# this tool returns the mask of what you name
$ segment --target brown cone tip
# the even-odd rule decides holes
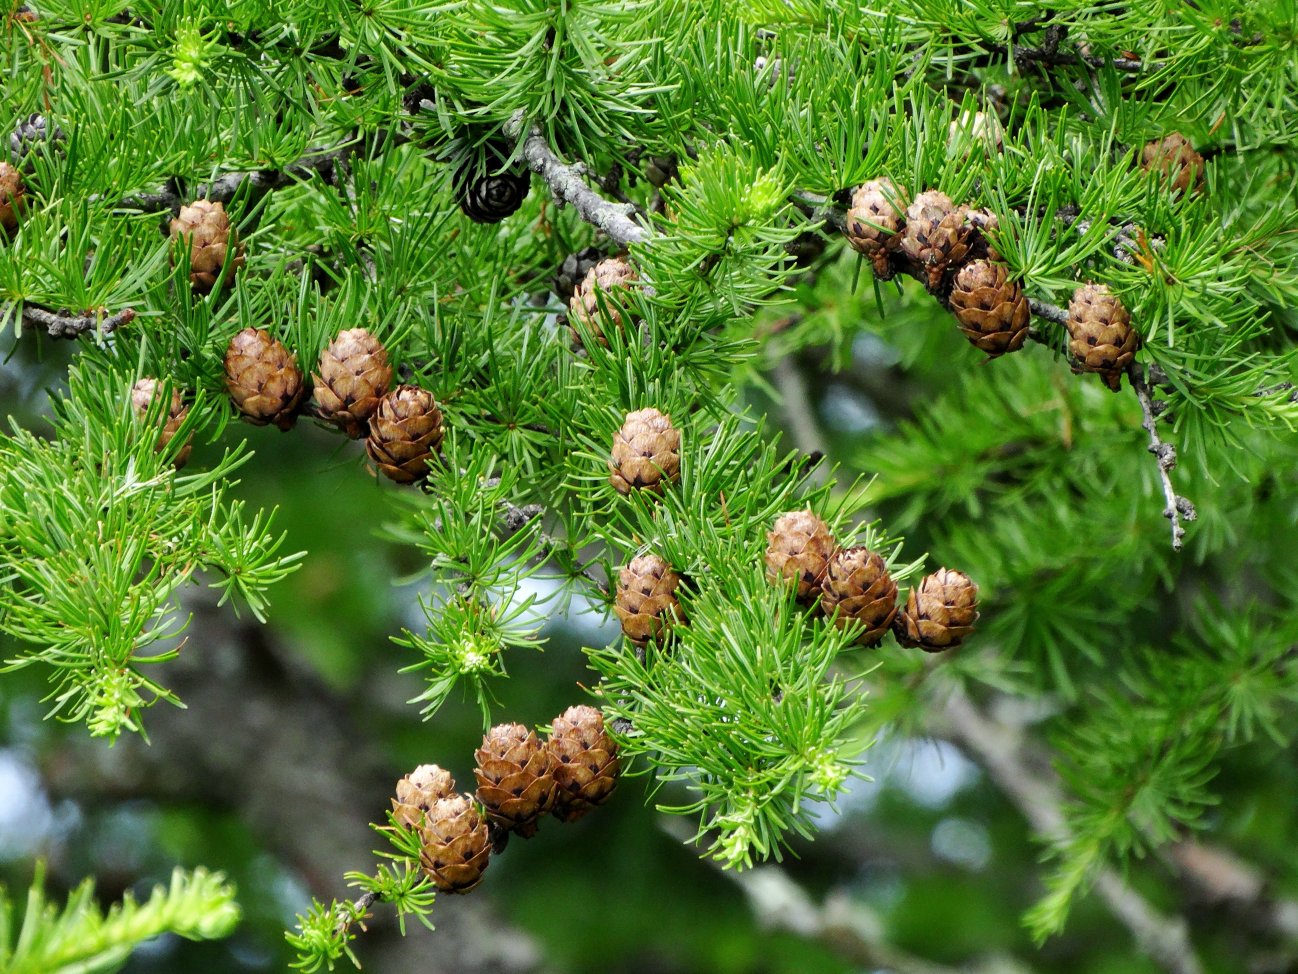
[[[490,729],[475,752],[478,801],[482,804],[489,820],[524,837],[529,837],[537,831],[539,817],[552,807],[556,785],[552,770],[552,755],[540,742],[535,733],[520,723],[498,725]]]
[[[974,625],[979,616],[977,609],[978,588],[967,575],[959,571],[942,568],[922,580],[918,588],[911,589],[905,608],[896,616],[893,625],[894,635],[903,646],[918,647],[928,652],[939,652],[956,647],[974,630]]]
[[[174,248],[188,242],[190,254],[190,282],[195,294],[209,294],[219,279],[228,284],[244,263],[244,249],[222,203],[200,199],[181,207],[179,215],[170,222],[170,233]],[[227,267],[226,260],[228,251],[234,251]]]
[[[965,337],[978,348],[993,357],[1022,348],[1028,337],[1031,313],[1029,304],[1019,284],[1009,278],[1007,265],[986,260],[974,260],[962,267],[955,277],[949,300],[953,312]]]
[[[443,415],[431,393],[413,385],[400,385],[382,398],[369,421],[369,432],[366,442],[366,452],[379,471],[397,483],[410,484],[428,476],[428,463],[439,449],[444,436]]]
[[[1132,362],[1140,344],[1140,335],[1132,328],[1130,316],[1120,300],[1106,285],[1086,284],[1076,290],[1070,303],[1067,326],[1070,336],[1069,350],[1074,372],[1097,372],[1112,391],[1119,391],[1122,374]]]
[[[454,795],[455,783],[451,774],[435,764],[425,764],[419,766],[397,782],[392,803],[394,818],[398,824],[410,828],[419,828],[423,822],[424,815],[436,800]]]
[[[918,195],[907,209],[904,229],[899,244],[900,249],[910,260],[931,291],[939,291],[942,280],[948,269],[959,267],[966,257],[970,233],[965,221],[968,208],[963,206],[957,207],[946,194],[936,190],[929,190]]]
[[[551,735],[546,745],[553,761],[553,774],[557,785],[553,814],[564,822],[577,821],[593,808],[605,803],[616,788],[620,767],[616,743],[605,731],[602,714],[592,706],[578,705],[569,708],[552,722]]]
[[[303,374],[297,365],[295,356],[266,330],[249,327],[241,331],[231,339],[224,360],[227,389],[236,406],[247,421],[256,425],[274,424],[282,430],[288,430],[295,424],[297,411],[306,391]]]
[[[25,196],[25,190],[20,170],[6,162],[0,162],[0,230],[7,234],[11,234],[17,230]]]
[[[898,610],[897,604],[898,586],[891,576],[882,557],[862,545],[840,550],[830,559],[822,584],[821,606],[841,630],[856,622],[865,626],[855,641],[857,645],[869,647],[878,645],[891,626]]]
[[[160,451],[169,444],[188,414],[189,408],[184,404],[179,389],[172,389],[167,411],[164,417],[155,450]],[[160,394],[160,383],[156,378],[147,377],[139,379],[133,386],[130,395],[133,412],[139,420],[144,420],[155,397]],[[192,435],[176,456],[174,464],[178,469],[188,461],[192,447]]]
[[[1157,139],[1145,145],[1142,151],[1142,168],[1146,171],[1163,177],[1169,189],[1183,193],[1202,190],[1205,168],[1205,159],[1181,133],[1173,132],[1161,139]]]
[[[906,189],[887,177],[868,181],[854,189],[845,218],[844,235],[853,248],[871,259],[877,277],[887,280],[892,274],[889,258],[897,241],[897,235],[904,223],[904,214],[909,201]]]
[[[611,322],[616,326],[622,326],[622,313],[609,298],[614,290],[627,288],[638,279],[636,269],[625,257],[617,256],[599,261],[589,269],[569,300],[569,314],[571,318],[582,323],[599,341],[601,345],[608,346],[599,324],[599,293],[605,296],[604,302]],[[580,341],[580,335],[574,330],[574,335]]]
[[[837,546],[826,522],[808,510],[788,512],[780,516],[767,536],[768,544],[765,559],[768,577],[776,584],[796,583],[798,600],[808,604],[820,594],[822,580]]]
[[[479,884],[487,867],[492,848],[488,826],[475,803],[466,795],[452,795],[434,801],[425,816],[420,835],[422,844],[420,860],[425,873],[440,891],[452,893],[466,893]]]
[[[353,439],[366,435],[368,422],[380,400],[390,390],[393,373],[385,346],[365,327],[342,331],[321,355],[317,373],[313,375],[317,412],[320,417],[339,426]]]
[[[628,494],[634,490],[646,489],[661,494],[664,482],[671,483],[679,479],[681,434],[672,424],[669,416],[651,407],[627,413],[624,424],[614,437],[609,465],[611,483],[619,493]]]
[[[662,557],[650,553],[638,556],[620,570],[616,592],[614,610],[620,621],[624,635],[636,645],[645,646],[649,641],[663,638],[675,624],[684,622],[684,616],[676,594],[681,578]]]

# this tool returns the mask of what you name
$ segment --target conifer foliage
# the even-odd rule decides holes
[[[1178,848],[1191,829],[1234,828],[1212,779],[1237,750],[1256,756],[1290,744],[1298,699],[1293,561],[1298,279],[1296,16],[1292,3],[1121,5],[737,0],[304,3],[114,2],[1,9],[0,316],[8,343],[75,339],[77,352],[45,427],[0,434],[0,621],[9,667],[47,673],[49,713],[106,738],[145,732],[151,705],[178,701],[161,675],[182,646],[201,652],[202,632],[188,632],[182,586],[198,580],[262,620],[274,585],[310,556],[286,551],[271,511],[249,510],[229,492],[251,456],[247,424],[336,434],[322,457],[401,495],[396,537],[428,568],[421,623],[392,634],[425,720],[463,693],[483,710],[472,795],[430,764],[368,801],[387,844],[378,871],[349,874],[361,897],[316,904],[288,937],[302,971],[334,967],[377,902],[428,923],[436,894],[474,891],[509,837],[532,838],[545,814],[569,824],[626,795],[623,774],[650,776],[664,812],[693,818],[702,855],[729,869],[781,858],[853,784],[879,735],[947,737],[982,765],[1044,843],[1046,894],[1026,915],[1036,938],[1062,931],[1075,898],[1094,888],[1160,966],[1186,974],[1202,970],[1193,939],[1118,874],[1138,854]],[[520,651],[542,645],[537,610],[561,616],[574,599],[608,609],[623,635],[587,651],[589,697],[535,732],[538,714],[500,713],[493,692]],[[827,432],[808,368],[874,396],[887,415],[867,436]],[[198,879],[180,919],[151,927],[216,935],[229,925],[225,889]],[[868,347],[887,348],[888,390],[858,377]],[[1032,719],[1008,730],[994,722],[1004,703],[1031,701]],[[537,579],[561,583],[548,604]]]

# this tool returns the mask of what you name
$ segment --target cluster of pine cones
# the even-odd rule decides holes
[[[860,624],[856,644],[876,647],[890,629],[902,645],[937,652],[956,647],[972,632],[977,618],[977,587],[965,573],[944,568],[924,578],[899,610],[897,585],[888,572],[883,557],[862,546],[840,548],[823,519],[808,510],[784,513],[769,533],[765,560],[769,578],[777,584],[796,584],[798,601],[821,610],[841,628]],[[667,639],[672,628],[687,621],[678,596],[682,576],[660,555],[650,552],[635,556],[619,573],[613,606],[625,637],[638,648]],[[680,434],[667,415],[652,407],[629,413],[613,440],[609,467],[611,484],[622,494],[643,490],[659,494],[680,476]]]
[[[321,355],[310,385],[292,352],[267,330],[249,327],[232,337],[224,355],[225,386],[238,412],[250,423],[291,429],[304,409],[356,439],[364,438],[367,454],[380,473],[401,484],[415,483],[428,475],[428,464],[437,454],[444,436],[443,414],[431,393],[415,385],[393,385],[393,372],[385,346],[366,328],[342,330]],[[221,203],[199,200],[183,208],[171,225],[174,251],[188,247],[190,284],[198,294],[209,294],[220,278],[228,282],[243,264],[242,246]],[[173,390],[157,446],[160,451],[171,441],[188,411],[178,390]],[[157,380],[148,378],[138,381],[130,396],[137,415],[144,418],[157,388]],[[188,442],[176,456],[177,467],[189,457]],[[308,391],[313,392],[313,402],[306,406]]]
[[[993,357],[1021,349],[1029,335],[1031,309],[1022,289],[986,235],[999,227],[994,213],[956,204],[944,193],[931,189],[910,198],[905,187],[884,176],[854,188],[845,218],[844,235],[851,246],[870,260],[876,277],[886,281],[902,270],[921,280],[952,311],[964,336],[976,347]],[[1140,343],[1140,335],[1132,328],[1129,312],[1105,284],[1085,284],[1074,293],[1068,312],[1069,350],[1073,371],[1096,373],[1115,392]],[[1204,160],[1182,136],[1175,133],[1144,146],[1141,166],[1175,191],[1185,192],[1202,187]]]
[[[549,738],[542,744],[535,732],[518,723],[501,724],[489,729],[475,755],[476,796],[457,792],[453,776],[435,764],[422,765],[398,781],[392,801],[393,824],[419,834],[421,868],[440,891],[464,894],[480,883],[492,853],[501,851],[510,831],[526,839],[536,834],[542,815],[551,814],[563,822],[574,822],[609,799],[617,785],[620,768],[616,742],[606,732],[601,712],[591,706],[572,706],[553,720]]]

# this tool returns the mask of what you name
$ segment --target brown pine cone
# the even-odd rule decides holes
[[[1007,265],[976,259],[962,267],[956,275],[949,300],[962,332],[973,345],[993,357],[1020,349],[1028,338],[1030,319],[1030,307],[1020,285],[1009,278]]]
[[[397,782],[395,790],[395,796],[392,800],[393,816],[397,824],[412,829],[422,828],[425,814],[436,800],[452,796],[455,791],[455,783],[451,774],[435,764],[423,764]]]
[[[987,231],[995,231],[999,229],[999,219],[991,210],[984,208],[970,209],[965,213],[964,227],[968,249],[964,258],[966,262],[976,260],[1002,261],[1002,257],[990,241]]]
[[[170,232],[173,245],[173,264],[175,260],[175,248],[188,244],[190,252],[190,279],[193,292],[205,295],[211,292],[220,278],[227,285],[245,262],[244,249],[222,203],[199,199],[188,205],[182,206],[178,216],[170,222]],[[234,252],[227,265],[226,260],[229,249]]]
[[[609,465],[611,483],[621,494],[628,494],[633,490],[646,489],[661,494],[664,482],[671,483],[678,480],[680,471],[680,433],[672,424],[670,418],[655,408],[650,407],[627,414],[624,424],[614,437]]]
[[[1074,372],[1097,372],[1112,391],[1119,391],[1122,374],[1134,359],[1134,354],[1140,346],[1140,336],[1131,326],[1130,316],[1118,297],[1112,294],[1106,285],[1086,284],[1076,290],[1070,302],[1067,326],[1070,336],[1069,350]]]
[[[607,347],[608,342],[600,326],[600,294],[609,319],[614,326],[621,328],[623,324],[623,313],[616,305],[615,291],[627,288],[638,279],[636,268],[624,257],[618,256],[601,260],[588,270],[583,280],[578,284],[569,300],[569,317],[582,323],[601,345]],[[580,333],[575,327],[569,326],[575,341],[581,343]]]
[[[6,162],[0,162],[0,230],[7,234],[12,234],[17,230],[25,196],[25,191],[20,171]]]
[[[381,399],[369,422],[369,433],[365,444],[368,455],[382,473],[398,483],[409,484],[428,476],[428,462],[438,451],[444,435],[443,415],[431,393],[413,385],[399,385]]]
[[[171,441],[188,414],[190,408],[184,404],[178,389],[172,389],[168,409],[155,448],[156,452],[163,450]],[[158,379],[146,377],[137,381],[132,388],[130,396],[133,411],[140,420],[145,419],[154,397],[160,393]],[[185,465],[190,455],[192,447],[192,434],[176,456],[174,464],[177,469]]]
[[[421,830],[421,864],[425,872],[439,890],[451,893],[466,893],[479,884],[487,867],[492,848],[488,826],[477,806],[468,795],[452,795],[434,801],[424,817],[424,824]]]
[[[947,195],[937,190],[929,190],[918,195],[907,209],[904,229],[899,244],[900,249],[911,261],[931,292],[939,291],[944,276],[948,269],[957,268],[963,263],[968,249],[969,229],[965,226],[966,206],[956,207]]]
[[[1142,151],[1142,167],[1145,171],[1161,176],[1171,190],[1183,193],[1201,191],[1204,183],[1205,162],[1203,157],[1184,136],[1176,131],[1159,140],[1155,140],[1145,145]]]
[[[685,621],[676,593],[681,578],[664,559],[655,554],[645,554],[637,557],[620,570],[614,609],[620,621],[624,635],[638,646],[644,646],[651,640],[657,640],[666,636],[674,625]]]
[[[389,364],[387,350],[379,340],[365,328],[343,330],[321,355],[317,373],[313,377],[317,412],[320,417],[339,426],[352,438],[359,438],[367,434],[369,418],[391,386],[393,371]]]
[[[555,791],[551,752],[539,742],[535,733],[520,723],[496,725],[484,737],[482,746],[475,751],[477,788],[477,799],[483,806],[488,819],[526,838],[536,834],[539,817],[551,808]]]
[[[836,542],[826,523],[809,510],[786,512],[778,518],[768,536],[768,546],[765,556],[768,577],[776,584],[786,584],[791,581],[796,582],[798,600],[808,604],[819,595],[827,567],[837,548]]]
[[[256,425],[274,424],[282,430],[289,430],[296,423],[296,411],[306,391],[303,375],[296,362],[296,356],[266,330],[249,327],[241,331],[231,339],[224,360],[227,388],[236,406],[247,421]]]
[[[839,550],[829,562],[822,584],[821,606],[841,630],[858,621],[865,627],[856,640],[857,645],[869,647],[878,645],[891,626],[898,610],[897,603],[898,586],[889,573],[882,557],[862,546]]]
[[[870,259],[876,277],[882,280],[889,280],[895,273],[890,260],[899,239],[897,235],[904,225],[904,212],[909,201],[905,187],[895,183],[888,176],[863,183],[853,191],[850,208],[846,211],[844,236],[853,248]]]
[[[582,817],[594,807],[604,804],[615,790],[620,770],[616,743],[605,731],[602,713],[591,706],[578,705],[569,708],[552,722],[551,736],[546,745],[553,759],[553,773],[557,786],[553,814],[563,822],[572,822]]]
[[[927,652],[939,652],[956,647],[974,630],[974,624],[979,616],[977,609],[977,587],[968,576],[959,571],[943,568],[924,578],[917,589],[911,588],[905,608],[896,616],[893,625],[894,635],[903,646],[918,647]]]

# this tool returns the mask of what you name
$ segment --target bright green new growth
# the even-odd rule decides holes
[[[168,886],[156,885],[146,902],[140,903],[128,892],[123,900],[103,912],[95,901],[93,880],[87,879],[71,892],[63,908],[45,900],[43,867],[38,869],[27,897],[21,926],[15,928],[15,904],[0,886],[0,970],[8,974],[107,974],[120,969],[136,946],[166,932],[193,940],[211,940],[228,936],[240,920],[234,889],[221,875],[199,868],[189,872],[176,868]]]
[[[32,159],[29,212],[0,259],[0,311],[23,328],[23,307],[134,309],[137,320],[82,348],[48,440],[18,429],[0,440],[0,627],[27,647],[10,665],[51,667],[53,712],[107,736],[142,728],[141,709],[170,695],[147,667],[185,650],[180,586],[198,577],[261,617],[268,587],[296,566],[261,513],[245,512],[224,490],[249,453],[227,425],[220,359],[231,334],[269,326],[307,370],[339,329],[367,326],[443,408],[448,434],[425,493],[412,491],[389,535],[416,548],[427,568],[426,627],[398,634],[425,719],[462,692],[493,722],[493,689],[514,650],[540,648],[540,611],[565,612],[572,596],[607,605],[618,567],[652,549],[690,580],[680,594],[690,623],[641,661],[621,643],[589,649],[599,700],[638,771],[657,777],[664,810],[699,818],[698,842],[722,864],[747,867],[814,829],[807,805],[836,799],[876,733],[942,733],[952,695],[1038,702],[1065,792],[1045,898],[1028,916],[1037,937],[1056,931],[1098,874],[1205,825],[1216,763],[1227,748],[1287,743],[1298,679],[1284,653],[1296,637],[1289,444],[1272,434],[1298,424],[1291,309],[1297,304],[1293,4],[1017,4],[803,0],[420,2],[185,3],[130,4],[143,27],[116,18],[126,4],[42,6],[47,48],[6,35],[1,119],[47,110],[68,140]],[[984,367],[912,283],[897,295],[837,241],[843,190],[885,174],[914,193],[931,187],[996,214],[992,242],[1033,300],[1063,307],[1079,282],[1104,281],[1124,300],[1145,342],[1138,363],[1155,388],[1198,517],[1181,556],[1167,550],[1158,476],[1134,397],[1066,373],[1067,331],[1047,313],[1034,319],[1034,346]],[[805,506],[828,518],[840,538],[884,552],[903,590],[941,562],[979,581],[984,617],[963,653],[935,664],[891,644],[870,655],[765,582],[760,559],[776,515]],[[823,443],[793,422],[795,452],[761,422],[769,365],[803,359],[851,377],[854,342],[879,338],[923,390],[890,432]],[[496,227],[469,224],[457,210],[449,164],[490,139],[523,156],[506,131],[535,132],[560,161],[585,165],[591,186],[634,207],[649,239],[627,246],[600,237],[539,178],[521,212]],[[247,270],[208,300],[192,297],[157,228],[159,213],[232,173],[249,173],[225,197],[249,247]],[[670,415],[682,434],[681,479],[661,496],[618,496],[607,482],[609,444],[626,413],[651,405]],[[550,278],[565,257],[589,245],[628,253],[645,286],[612,296],[625,325],[605,313],[573,351]],[[1139,146],[1176,128],[1211,154],[1204,193],[1175,196],[1138,167]],[[356,903],[318,904],[289,939],[305,972],[349,958]],[[154,452],[155,428],[132,417],[126,392],[140,375],[160,375],[193,398],[190,418],[168,452]],[[408,860],[373,876],[349,876],[364,894],[426,919],[432,894]],[[170,462],[188,433],[238,444],[205,469],[177,473]],[[1151,600],[1172,588],[1214,609],[1149,622]],[[677,156],[682,179],[655,190],[642,175],[651,155]],[[829,242],[808,273],[788,251],[806,233]],[[827,446],[852,486],[832,482],[805,454]],[[976,111],[1000,118],[1004,148],[971,132]],[[797,414],[796,387],[784,386],[782,407]],[[179,173],[184,199],[159,196]],[[536,580],[562,583],[546,604]]]
[[[0,626],[29,649],[5,662],[7,670],[41,663],[53,668],[50,715],[87,723],[92,734],[114,738],[124,730],[144,732],[140,712],[158,700],[180,703],[148,670],[183,651],[188,620],[179,602],[179,589],[200,573],[211,573],[209,584],[262,618],[265,590],[294,568],[301,555],[279,556],[282,539],[270,533],[270,515],[245,512],[243,503],[226,499],[232,474],[250,455],[240,446],[204,472],[178,473],[173,460],[188,436],[214,417],[210,404],[199,400],[165,451],[156,449],[163,394],[143,421],[132,413],[129,392],[135,373],[110,370],[105,359],[88,351],[70,373],[69,395],[55,403],[54,438],[44,439],[17,428],[0,442],[0,604]]]

